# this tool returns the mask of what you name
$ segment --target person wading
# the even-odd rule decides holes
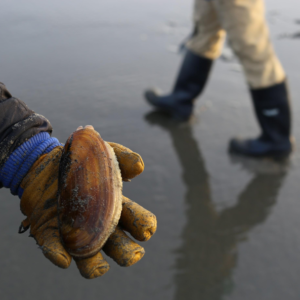
[[[233,138],[229,144],[230,152],[256,157],[265,156],[286,156],[292,152],[291,131],[291,112],[287,87],[286,75],[275,53],[270,41],[268,29],[264,16],[264,4],[262,0],[195,0],[194,15],[195,30],[192,36],[186,43],[186,52],[173,91],[167,95],[161,95],[154,89],[150,89],[145,92],[145,99],[156,108],[163,110],[179,121],[185,121],[189,119],[193,111],[194,101],[201,93],[207,81],[214,60],[220,56],[226,32],[229,44],[242,65],[250,91],[255,111],[261,130],[260,136],[253,139],[245,139]]]

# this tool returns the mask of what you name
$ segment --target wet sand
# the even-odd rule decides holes
[[[4,1],[0,12],[1,78],[13,95],[22,99],[35,111],[46,116],[54,127],[53,135],[63,142],[80,125],[92,124],[105,140],[121,143],[141,154],[145,163],[145,172],[130,183],[124,183],[124,195],[139,203],[157,215],[158,231],[151,240],[143,244],[147,253],[139,263],[129,268],[121,268],[108,258],[111,268],[104,277],[89,281],[81,278],[74,263],[68,270],[59,269],[46,260],[32,238],[17,233],[23,217],[19,209],[19,199],[2,189],[0,195],[0,240],[0,299],[52,299],[80,300],[109,299],[143,299],[266,300],[299,299],[300,291],[298,280],[300,276],[300,202],[299,198],[300,168],[299,146],[287,163],[281,163],[265,160],[244,159],[227,154],[227,141],[234,135],[256,136],[259,130],[253,115],[251,103],[240,67],[227,50],[215,64],[208,86],[196,106],[195,116],[191,124],[179,125],[152,110],[143,100],[143,89],[158,85],[167,92],[172,86],[181,58],[176,52],[177,46],[190,32],[191,1],[170,0],[140,1],[134,0],[92,1],[65,3],[56,0],[46,5],[36,1]],[[293,104],[295,138],[300,144],[300,58],[300,39],[294,36],[300,31],[299,0],[275,1],[268,0],[266,12],[274,45],[288,75]]]

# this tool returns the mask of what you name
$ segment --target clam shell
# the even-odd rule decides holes
[[[79,258],[84,258],[92,256],[98,252],[103,246],[108,238],[115,229],[120,217],[122,206],[122,181],[119,166],[113,150],[100,136],[97,132],[91,129],[83,129],[75,132],[70,136],[65,146],[60,165],[59,176],[58,203],[58,212],[59,226],[62,242],[67,251],[73,256]]]

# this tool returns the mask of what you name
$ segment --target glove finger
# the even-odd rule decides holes
[[[113,149],[116,155],[119,165],[120,168],[123,181],[129,181],[143,172],[144,168],[144,163],[140,155],[132,151],[128,148],[122,145],[116,143],[108,142],[108,143]]]
[[[136,239],[140,241],[145,241],[149,240],[156,231],[157,225],[157,220],[155,215],[138,204],[134,202],[127,197],[123,196],[122,201],[123,206],[119,223],[122,228],[127,231]]]
[[[40,235],[34,236],[38,244],[42,250],[45,257],[49,259],[52,263],[61,268],[68,268],[71,263],[72,259],[71,257],[64,248],[60,241],[60,237],[59,233],[58,228],[48,228]]]
[[[136,263],[144,256],[145,252],[144,248],[136,243],[126,235],[124,231],[117,226],[115,231],[109,238],[103,248],[103,251],[117,263],[121,266],[127,267],[132,265]]]
[[[79,270],[81,275],[85,278],[88,279],[93,279],[103,275],[109,270],[109,265],[107,261],[105,260],[100,252],[97,253],[97,254],[92,257],[88,258],[81,259],[75,258],[74,259]]]

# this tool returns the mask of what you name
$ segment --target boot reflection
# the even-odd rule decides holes
[[[248,232],[257,225],[265,221],[272,207],[276,202],[277,196],[285,176],[285,172],[255,174],[252,180],[238,197],[236,205],[218,212],[211,198],[209,182],[209,175],[206,170],[205,163],[195,140],[190,126],[179,126],[158,112],[152,112],[145,117],[148,122],[159,125],[169,132],[183,171],[183,180],[187,188],[185,199],[187,206],[186,214],[187,222],[182,233],[183,244],[176,250],[177,258],[175,263],[176,273],[174,280],[176,286],[175,299],[220,300],[233,289],[232,273],[237,263],[238,254],[237,249],[238,243],[245,238]]]

